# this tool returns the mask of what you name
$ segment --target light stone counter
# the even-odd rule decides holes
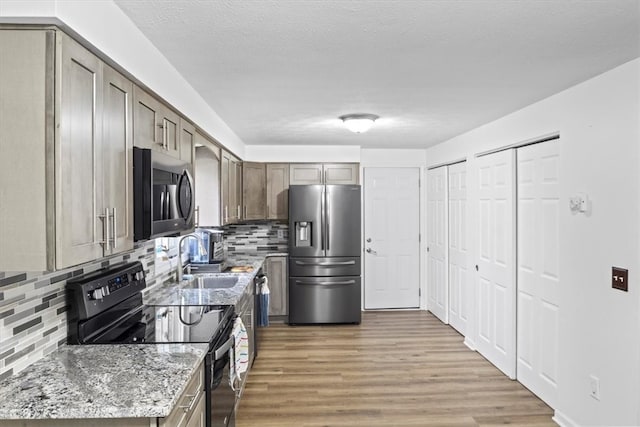
[[[0,383],[0,420],[19,419],[137,418],[151,418],[168,416],[204,357],[208,348],[207,344],[138,344],[134,345],[65,345],[57,351]]]
[[[237,277],[238,281],[233,287],[209,289],[195,287],[193,279],[185,280],[181,283],[169,282],[156,286],[144,296],[143,303],[148,306],[195,306],[236,305],[248,286],[253,284],[253,280],[263,264],[266,254],[258,254],[256,255],[244,255],[240,257],[234,257],[227,260],[228,265],[234,265],[253,266],[253,271],[246,273],[212,273],[198,274],[198,277]]]

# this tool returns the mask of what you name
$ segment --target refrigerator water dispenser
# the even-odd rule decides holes
[[[295,243],[296,247],[307,247],[311,246],[311,229],[312,223],[308,221],[296,221],[295,224],[295,237],[296,235]]]

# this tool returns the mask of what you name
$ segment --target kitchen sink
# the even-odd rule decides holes
[[[231,288],[235,286],[238,281],[238,277],[200,277],[196,276],[191,286],[195,289],[222,289]]]

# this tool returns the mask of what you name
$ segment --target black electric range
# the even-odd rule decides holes
[[[68,344],[148,344],[171,343],[209,343],[209,350],[205,358],[205,382],[207,427],[229,427],[235,424],[234,410],[236,394],[229,379],[230,358],[234,349],[232,331],[235,316],[233,306],[148,306],[144,304],[141,292],[146,286],[144,270],[140,262],[112,266],[68,281],[67,290],[69,301]]]

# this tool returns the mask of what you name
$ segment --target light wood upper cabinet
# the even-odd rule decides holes
[[[180,148],[179,146],[180,159],[189,163],[192,164],[194,163],[196,132],[195,127],[185,119],[181,118],[180,121],[180,130],[179,134],[180,138]]]
[[[110,235],[108,228],[110,219],[104,203],[102,192],[103,185],[102,142],[102,100],[103,96],[102,65],[100,60],[68,37],[63,36],[59,42],[60,76],[60,104],[56,116],[56,121],[59,129],[56,140],[56,211],[56,267],[60,268],[93,260],[101,257]]]
[[[61,70],[60,81],[59,131],[56,146],[56,267],[61,268],[86,262],[133,248],[132,169],[132,83],[66,35],[59,33]]]
[[[32,271],[53,269],[55,261],[55,227],[51,224],[55,217],[53,156],[54,152],[54,100],[55,31],[36,31],[0,30],[0,187],[0,271]]]
[[[300,163],[298,164],[290,164],[290,185],[300,185],[323,184],[323,165],[319,163],[315,164]]]
[[[324,180],[324,184],[358,184],[359,180],[359,164],[355,163],[338,163],[334,164],[323,164]]]
[[[277,256],[275,257],[267,257],[265,263],[265,273],[269,280],[270,297],[269,312],[269,316],[284,316],[288,315],[288,279],[287,256]]]
[[[232,201],[235,207],[234,214],[230,217],[232,222],[237,222],[242,219],[242,210],[243,184],[243,163],[239,159],[233,158],[230,165],[231,167],[230,172],[233,176],[231,181],[230,190],[233,194],[230,201]]]
[[[290,185],[297,185],[324,184],[358,184],[359,180],[359,163],[338,163],[332,164],[310,163],[292,163],[290,166]]]
[[[104,187],[103,185],[104,197],[103,209],[111,208],[112,234],[116,240],[105,248],[105,254],[112,254],[133,248],[133,187],[132,179],[133,167],[132,153],[133,141],[133,128],[132,124],[133,116],[133,83],[108,65],[104,64],[103,71],[104,87],[103,94],[104,98],[103,107],[103,139],[102,156]]]
[[[13,100],[10,105],[1,103],[0,148],[2,152],[0,174],[3,184],[0,229],[0,271],[31,271],[61,269],[132,248],[131,159],[131,83],[69,37],[56,30],[1,30],[0,54],[2,58],[0,92]]]
[[[264,163],[243,162],[242,168],[243,174],[243,203],[242,218],[246,220],[257,220],[266,218],[266,167]]]
[[[150,148],[170,155],[177,158],[180,157],[180,116],[164,104],[137,86],[134,89],[134,120],[135,124],[134,133],[134,145],[143,148]]]
[[[267,219],[281,219],[283,220],[288,218],[288,199],[289,177],[290,165],[286,163],[280,163],[278,164],[270,163],[266,165],[266,193],[267,215]]]
[[[229,194],[230,176],[229,178],[230,164],[231,160],[229,154],[223,151],[221,158],[221,167],[220,182],[221,196],[220,194],[221,202],[221,222],[223,225],[228,223],[229,219]]]
[[[221,200],[222,224],[234,223],[238,222],[241,218],[242,190],[242,165],[241,161],[226,151],[222,151],[221,170]]]

